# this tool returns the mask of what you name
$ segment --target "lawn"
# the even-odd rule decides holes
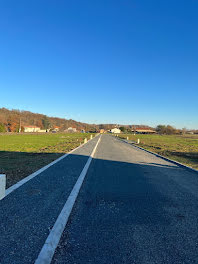
[[[140,140],[140,144],[138,145],[146,149],[179,162],[189,166],[193,168],[198,169],[198,135],[145,135],[137,134],[139,135],[126,134],[122,134],[118,137],[123,138],[125,138],[125,140],[128,136],[128,139],[137,142],[138,137]]]
[[[91,134],[81,133],[74,133],[70,134],[62,133],[50,134],[0,134],[0,174],[6,174],[6,186],[7,188],[14,184],[20,180],[25,177],[49,163],[83,143],[85,138],[89,139]]]

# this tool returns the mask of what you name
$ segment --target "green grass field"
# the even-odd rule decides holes
[[[140,146],[146,149],[179,162],[189,166],[193,168],[198,169],[198,135],[145,135],[137,134],[139,135],[126,134],[122,134],[118,137],[126,139],[128,136],[129,140],[131,140],[136,142],[139,137],[140,141],[139,147]]]
[[[20,180],[49,163],[83,143],[85,138],[89,139],[91,134],[81,133],[76,133],[70,134],[62,133],[50,134],[0,134],[0,174],[6,174],[7,181],[6,182],[7,188]]]

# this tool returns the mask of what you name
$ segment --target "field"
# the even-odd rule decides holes
[[[81,133],[66,134],[66,133],[49,134],[0,134],[0,174],[6,174],[6,182],[7,188],[17,182],[21,179],[25,177],[49,163],[83,143],[85,138],[89,139],[91,134]]]
[[[119,137],[124,139],[129,138],[129,140],[137,142],[138,137],[140,140],[140,144],[138,145],[146,149],[179,162],[189,166],[193,168],[198,169],[198,135],[145,135],[137,134],[139,135],[125,134],[121,134]]]

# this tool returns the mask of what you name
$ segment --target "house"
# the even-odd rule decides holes
[[[193,135],[195,133],[192,131],[188,131],[185,133]]]
[[[49,132],[49,129],[42,129],[41,131],[41,129],[37,132],[42,133]]]
[[[30,132],[28,133],[35,132],[39,132],[40,131],[40,127],[34,126],[24,126],[24,132]]]
[[[78,132],[76,131],[78,130],[74,127],[70,127],[66,129],[65,132],[72,133]]]
[[[49,132],[49,129],[40,129],[40,127],[34,126],[24,126],[24,132],[31,133],[35,132],[42,133]]]
[[[61,127],[55,126],[54,127],[53,131],[54,131],[58,132],[60,128]]]
[[[149,128],[137,128],[134,130],[131,131],[138,134],[152,134],[156,133],[156,131]]]
[[[118,134],[121,133],[121,130],[118,128],[114,128],[109,131],[112,133]]]
[[[52,131],[54,133],[59,132],[60,127],[56,126],[55,125]]]

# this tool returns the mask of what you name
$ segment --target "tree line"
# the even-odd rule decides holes
[[[78,130],[82,130],[83,129],[87,131],[97,129],[97,126],[75,121],[75,120],[70,119],[68,120],[63,118],[51,117],[42,114],[34,113],[27,111],[22,111],[15,109],[10,110],[5,108],[0,108],[0,132],[19,132],[21,127],[21,131],[23,132],[24,128],[24,126],[36,126],[41,128],[42,129],[52,129],[55,127],[59,127],[60,131],[63,131],[69,127],[74,127]]]
[[[186,134],[186,133],[191,131],[193,133],[197,134],[198,132],[198,130],[190,130],[190,131],[185,128],[179,129],[172,127],[174,126],[168,125],[158,125],[156,128],[156,132],[159,134],[164,134],[168,135],[175,134]]]
[[[33,113],[29,111],[26,111],[15,109],[10,110],[5,108],[0,108],[0,132],[19,132],[20,130],[23,132],[25,126],[36,126],[41,128],[39,129],[52,129],[55,127],[59,127],[59,131],[63,131],[70,127],[75,127],[78,131],[83,130],[93,132],[98,132],[100,129],[109,130],[115,127],[115,126],[120,128],[123,133],[129,133],[137,128],[142,129],[149,129],[156,130],[157,133],[162,134],[185,134],[188,130],[185,128],[181,129],[177,129],[169,125],[159,125],[155,128],[143,125],[125,125],[119,126],[116,124],[100,124],[98,125],[94,124],[90,124],[74,121],[76,120],[53,117],[49,117],[45,115],[37,113]],[[198,130],[194,130],[193,133],[198,133]]]

